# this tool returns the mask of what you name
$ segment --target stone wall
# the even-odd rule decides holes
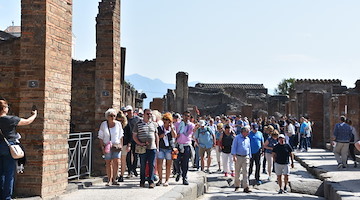
[[[155,110],[157,110],[162,113],[164,112],[164,102],[163,98],[154,98],[152,102],[150,102],[150,109]]]

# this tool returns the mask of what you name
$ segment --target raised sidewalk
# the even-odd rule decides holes
[[[319,179],[323,181],[324,193],[325,198],[331,200],[360,200],[360,165],[358,168],[354,168],[353,160],[348,160],[348,167],[338,169],[337,164],[333,152],[321,149],[311,149],[307,152],[295,152],[295,156],[296,160],[300,162],[307,170]]]

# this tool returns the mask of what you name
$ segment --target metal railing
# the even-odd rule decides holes
[[[79,178],[87,175],[90,176],[91,174],[91,160],[92,138],[92,133],[90,132],[85,132],[81,133],[70,133],[68,141],[69,147],[68,151],[69,157],[68,166],[69,164],[68,173],[69,174],[68,179],[70,179]]]

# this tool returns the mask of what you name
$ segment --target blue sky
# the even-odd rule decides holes
[[[262,83],[268,88],[273,90],[283,78],[341,79],[346,86],[353,87],[356,80],[360,78],[360,1],[356,0],[339,1],[335,0],[236,0],[183,0],[179,1],[169,0],[122,0],[121,17],[121,46],[127,47],[126,70],[126,75],[137,73],[153,79],[157,78],[168,83],[175,83],[175,74],[179,71],[189,72],[189,81],[196,81],[208,83]],[[77,38],[75,58],[80,60],[91,59],[95,58],[95,20],[99,0],[73,0],[73,31]],[[15,25],[20,25],[20,1],[0,0],[0,30],[5,29],[14,20]]]

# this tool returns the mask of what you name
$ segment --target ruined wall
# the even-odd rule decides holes
[[[154,98],[152,102],[150,102],[150,109],[155,110],[157,110],[162,113],[164,112],[164,102],[163,98]]]
[[[0,97],[5,98],[8,102],[10,107],[9,114],[15,115],[19,115],[19,91],[18,93],[19,83],[18,73],[20,62],[20,38],[15,38],[5,41],[0,41]]]
[[[74,75],[72,78],[72,89],[71,112],[71,116],[72,132],[92,132],[98,127],[95,127],[95,110],[94,112],[95,104],[95,76],[96,60],[90,61],[73,61],[72,69]]]

